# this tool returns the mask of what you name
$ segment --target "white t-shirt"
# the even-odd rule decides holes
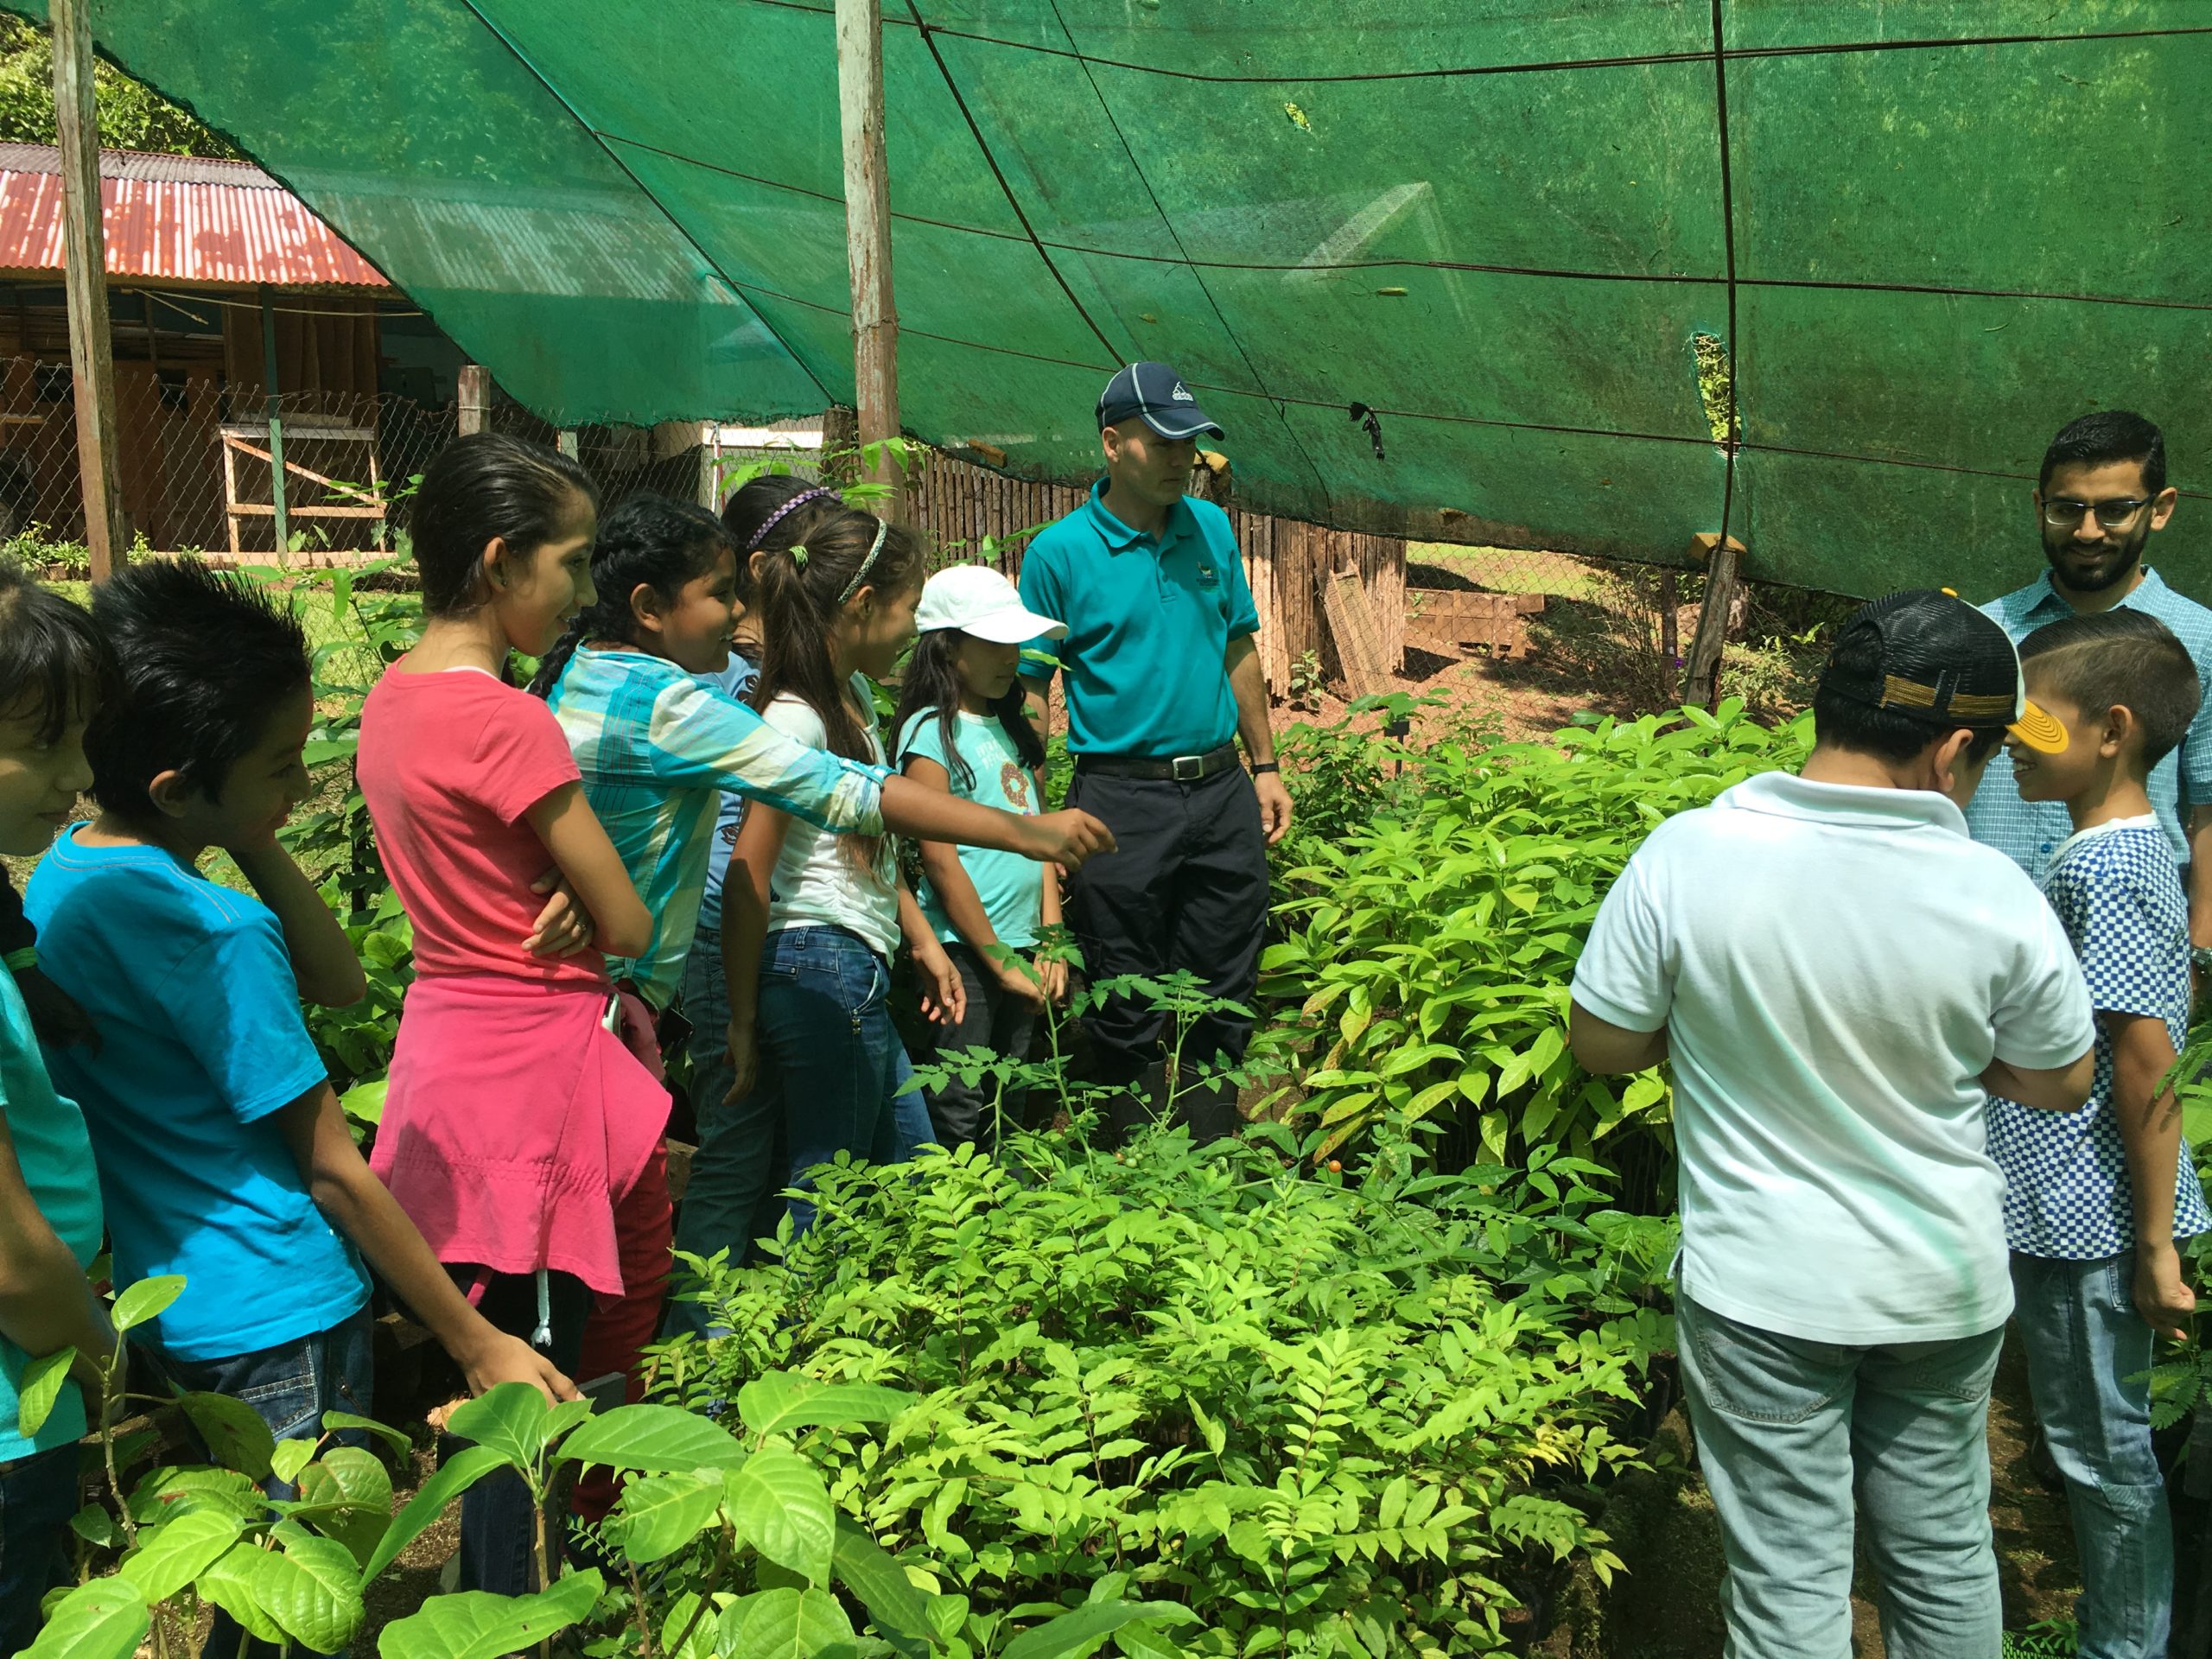
[[[861,865],[854,842],[792,817],[771,880],[767,931],[804,925],[838,925],[857,934],[887,959],[894,955],[899,942],[895,854],[889,836],[881,837],[873,873]],[[828,747],[827,731],[817,713],[798,696],[785,692],[761,712],[765,723],[797,741],[816,748]],[[880,731],[872,712],[862,721],[872,762],[886,764]],[[851,685],[860,708],[873,710],[871,690],[865,677],[855,674]]]
[[[1606,896],[1577,969],[1572,995],[1590,1014],[1632,1031],[1669,1029],[1683,1235],[1681,1293],[1726,1317],[1789,1336],[1855,1346],[1956,1338],[1995,1328],[2012,1307],[1999,1169],[1986,1151],[1986,1095],[1978,1078],[1993,1057],[2033,1070],[2070,1065],[2092,1046],[2094,1017],[2082,974],[2059,921],[2029,879],[2004,855],[1969,841],[1961,810],[1938,793],[1820,784],[1778,772],[1755,777],[1656,829]]]

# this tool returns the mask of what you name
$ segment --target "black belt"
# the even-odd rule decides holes
[[[1080,754],[1074,758],[1077,772],[1093,772],[1106,775],[1151,780],[1197,782],[1240,766],[1240,756],[1233,741],[1202,754],[1166,757]]]

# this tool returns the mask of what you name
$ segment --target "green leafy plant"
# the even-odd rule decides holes
[[[1300,842],[1306,862],[1279,874],[1292,895],[1277,908],[1287,936],[1264,955],[1262,992],[1297,1007],[1317,1059],[1296,1111],[1316,1129],[1311,1154],[1324,1158],[1386,1121],[1469,1116],[1490,1161],[1555,1144],[1584,1157],[1623,1122],[1664,1122],[1670,1094],[1660,1072],[1617,1081],[1586,1077],[1566,1051],[1566,1018],[1573,968],[1604,891],[1652,826],[1758,772],[1796,764],[1810,747],[1809,720],[1762,728],[1732,701],[1713,715],[1696,709],[1627,722],[1607,718],[1535,741],[1474,749],[1445,742],[1419,757],[1418,791],[1361,784],[1375,804],[1365,821],[1347,821],[1332,840]]]
[[[819,1425],[792,1434],[792,1451],[822,1474],[838,1508],[960,1611],[952,1649],[988,1650],[1013,1622],[1038,1612],[1078,1618],[1134,1592],[1186,1605],[1203,1626],[1173,1632],[1182,1651],[1217,1656],[1327,1651],[1384,1656],[1501,1649],[1507,1611],[1560,1562],[1581,1556],[1605,1574],[1616,1565],[1590,1517],[1592,1489],[1633,1457],[1614,1428],[1672,1322],[1653,1304],[1672,1229],[1608,1209],[1593,1166],[1545,1156],[1532,1171],[1433,1174],[1404,1137],[1382,1144],[1357,1177],[1301,1174],[1287,1131],[1260,1124],[1244,1140],[1196,1148],[1180,1131],[1146,1133],[1114,1154],[1052,1137],[1017,1135],[1003,1160],[929,1149],[910,1166],[818,1170],[816,1228],[781,1244],[781,1263],[734,1271],[710,1263],[702,1295],[727,1339],[671,1344],[658,1361],[664,1394],[705,1408],[733,1397],[750,1425],[749,1379],[800,1372],[827,1391],[894,1387],[913,1396],[872,1444]],[[1158,1629],[1122,1630],[1113,1638],[1128,1659],[1168,1652]]]
[[[390,1478],[372,1452],[321,1440],[276,1442],[252,1408],[221,1395],[186,1395],[182,1403],[223,1462],[219,1468],[156,1468],[121,1503],[119,1532],[101,1508],[78,1517],[79,1537],[122,1549],[116,1570],[58,1593],[32,1654],[38,1659],[124,1659],[147,1636],[164,1603],[188,1619],[202,1602],[220,1606],[255,1638],[341,1652],[363,1623],[365,1589],[471,1485],[504,1473],[523,1480],[533,1502],[534,1551],[541,1592],[512,1598],[478,1592],[435,1596],[379,1634],[384,1659],[443,1659],[513,1653],[576,1624],[634,1625],[639,1654],[850,1656],[865,1626],[904,1654],[997,1652],[950,1638],[963,1608],[938,1605],[926,1572],[894,1564],[865,1529],[837,1513],[823,1476],[794,1449],[794,1437],[824,1430],[849,1440],[861,1427],[893,1421],[912,1402],[896,1390],[783,1375],[756,1377],[737,1392],[743,1434],[668,1404],[632,1404],[594,1416],[588,1401],[550,1404],[529,1384],[505,1383],[455,1409],[448,1427],[471,1445],[450,1459],[394,1515]],[[613,1540],[627,1587],[612,1595],[601,1567],[560,1569],[550,1520],[566,1474],[594,1465],[632,1477],[603,1532]],[[1018,1659],[1071,1650],[1090,1632],[1188,1619],[1180,1607],[1137,1605],[1112,1595],[1071,1613],[1075,1632],[1033,1623],[1001,1646]],[[124,1296],[117,1307],[118,1327],[152,1317],[162,1297]],[[367,1431],[406,1444],[383,1426],[333,1412],[326,1431]],[[254,1484],[273,1472],[297,1485],[296,1500],[267,1500]],[[689,1550],[696,1568],[679,1588],[657,1566]],[[148,1281],[163,1294],[173,1298],[182,1283]]]

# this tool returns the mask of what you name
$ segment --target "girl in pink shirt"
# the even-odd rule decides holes
[[[546,706],[506,679],[509,653],[543,654],[593,595],[588,566],[598,501],[589,478],[568,458],[499,434],[474,434],[449,447],[426,470],[413,504],[410,525],[426,618],[421,642],[388,671],[365,702],[357,766],[384,866],[414,925],[416,976],[405,1001],[372,1166],[489,1320],[531,1339],[573,1376],[593,1296],[623,1293],[614,1211],[641,1180],[658,1179],[668,1094],[630,1046],[601,951],[633,957],[649,940],[652,921],[615,849],[586,802],[569,747]],[[514,1595],[531,1589],[530,1498],[518,1478],[481,1481],[463,1500],[461,1586]],[[542,900],[531,889],[550,858],[593,925],[592,945],[564,957],[529,954]]]

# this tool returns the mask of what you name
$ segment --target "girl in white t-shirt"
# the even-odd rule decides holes
[[[931,1136],[928,1114],[888,1009],[891,963],[902,936],[913,951],[929,1017],[957,1019],[965,1003],[961,979],[900,878],[888,836],[829,834],[756,800],[746,816],[725,880],[723,920],[730,979],[732,1057],[745,1097],[737,1110],[764,1139],[782,1127],[790,1154],[789,1185],[808,1186],[807,1173],[842,1152],[878,1163],[901,1160]],[[887,764],[869,680],[888,677],[915,632],[915,613],[925,574],[921,546],[911,533],[855,509],[810,522],[804,544],[767,547],[754,563],[763,654],[753,701],[767,723],[802,742],[878,766]],[[813,1205],[794,1199],[791,1213],[799,1230],[811,1223]]]

